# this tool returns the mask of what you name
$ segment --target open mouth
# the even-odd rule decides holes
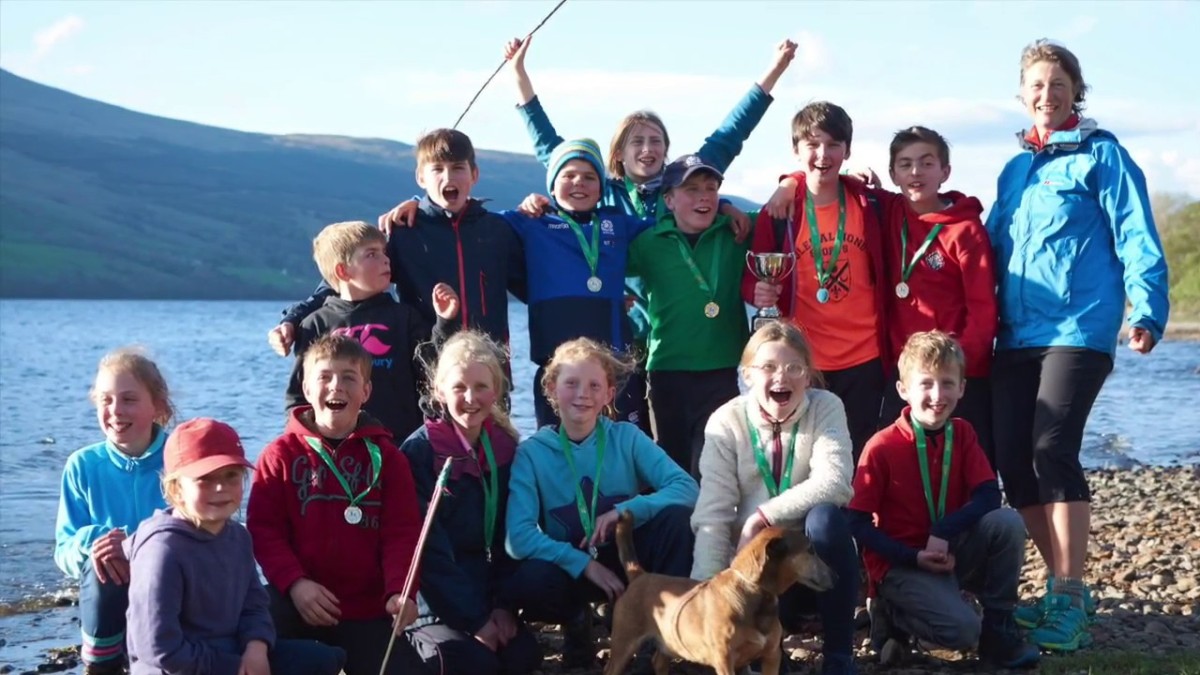
[[[791,390],[783,388],[773,388],[768,391],[768,397],[775,403],[779,405],[787,405],[791,400],[793,393]]]
[[[348,404],[347,401],[340,399],[328,399],[325,403],[325,407],[334,411],[340,411],[345,410]]]
[[[453,202],[458,199],[460,192],[457,187],[449,186],[442,190],[442,195],[445,201],[449,202]]]

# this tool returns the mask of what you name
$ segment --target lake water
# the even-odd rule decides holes
[[[248,452],[254,455],[283,429],[283,393],[292,363],[271,353],[264,337],[279,317],[280,302],[1,300],[0,305],[0,615],[21,600],[47,598],[66,585],[51,557],[61,467],[71,451],[102,439],[87,395],[99,357],[114,347],[134,343],[144,345],[163,370],[182,419],[207,415],[231,423],[241,434]],[[1200,463],[1200,416],[1195,412],[1200,396],[1200,343],[1166,342],[1149,357],[1139,357],[1123,347],[1089,422],[1083,456],[1087,466]],[[533,432],[531,379],[524,307],[514,303],[511,320],[515,370],[514,421],[523,435]]]

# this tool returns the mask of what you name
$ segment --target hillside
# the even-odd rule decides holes
[[[412,145],[379,139],[245,133],[147,115],[77,96],[0,70],[0,297],[202,298],[294,298],[311,290],[317,277],[310,255],[311,237],[326,223],[351,219],[372,220],[398,200],[416,194]],[[544,169],[529,155],[479,151],[482,178],[474,193],[504,206],[514,205],[531,191],[544,191]]]

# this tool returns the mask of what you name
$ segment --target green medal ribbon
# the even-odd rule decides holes
[[[700,289],[710,295],[710,302],[715,302],[717,288],[719,281],[720,266],[725,241],[725,237],[718,237],[715,246],[715,250],[710,265],[710,273],[708,279],[703,276],[692,254],[692,250],[681,233],[676,233],[675,238],[680,254],[692,273]]]
[[[333,459],[326,450],[321,440],[314,437],[305,437],[306,441],[331,471],[342,487],[350,503],[350,507],[356,507],[361,500],[373,489],[379,480],[382,461],[380,448],[369,440],[363,439],[371,459],[373,477],[369,485],[357,495],[354,494],[345,476],[337,467]]]
[[[756,463],[771,498],[777,497],[787,487],[791,487],[791,476],[794,458],[794,450],[799,424],[799,420],[792,426],[792,435],[788,449],[783,472],[779,484],[775,483],[772,470],[766,458],[766,451],[762,448],[756,428],[750,419],[748,412],[744,410],[745,417],[752,447],[754,451]]]
[[[819,287],[824,289],[836,266],[844,245],[846,217],[847,212],[845,188],[839,180],[838,191],[838,199],[839,209],[837,229],[834,243],[830,258],[826,266],[821,248],[821,241],[817,216],[814,201],[815,195],[809,191],[806,197],[806,205],[805,218],[809,228],[812,246],[812,253]]]
[[[935,523],[945,516],[945,506],[951,467],[954,429],[952,420],[947,422],[942,463],[941,485],[936,513],[934,507],[928,462],[926,451],[927,445],[925,431],[915,417],[910,417],[915,434],[919,465],[923,486],[925,498],[929,512],[931,523]]]
[[[574,481],[576,500],[582,526],[585,534],[585,538],[590,539],[594,531],[597,514],[597,503],[600,490],[600,475],[606,444],[606,438],[604,426],[598,422],[596,429],[597,439],[597,459],[594,477],[590,511],[583,495],[579,476],[575,467],[571,442],[566,433],[564,424],[560,423],[558,434],[561,448],[572,473]]]
[[[906,284],[920,259],[935,240],[940,230],[944,227],[944,223],[939,223],[934,226],[921,245],[915,252],[910,260],[906,261],[908,234],[908,221],[906,215],[902,221],[901,236],[901,282]]]
[[[483,478],[483,468],[478,455],[473,456],[480,468],[480,479],[485,498],[484,519],[484,527],[485,549],[488,560],[490,561],[497,516],[499,492],[498,480],[498,470],[489,436],[486,430],[481,430],[480,440],[483,446],[490,473],[489,481]]]
[[[630,201],[639,217],[644,218],[648,217],[649,213],[646,202],[637,188],[637,184],[626,176],[624,179],[624,185]],[[655,219],[661,219],[665,209],[665,204],[660,190],[660,193],[656,200],[655,209]]]
[[[593,214],[592,227],[592,235],[590,245],[582,231],[582,226],[563,210],[558,213],[568,224],[576,236],[578,240],[592,277],[596,276],[599,257],[600,229],[599,219]]]

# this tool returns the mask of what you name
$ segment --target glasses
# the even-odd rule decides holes
[[[786,376],[791,377],[802,377],[808,373],[808,368],[805,364],[798,362],[791,362],[784,364],[771,363],[759,364],[751,364],[746,367],[758,370],[769,377],[781,372]]]

